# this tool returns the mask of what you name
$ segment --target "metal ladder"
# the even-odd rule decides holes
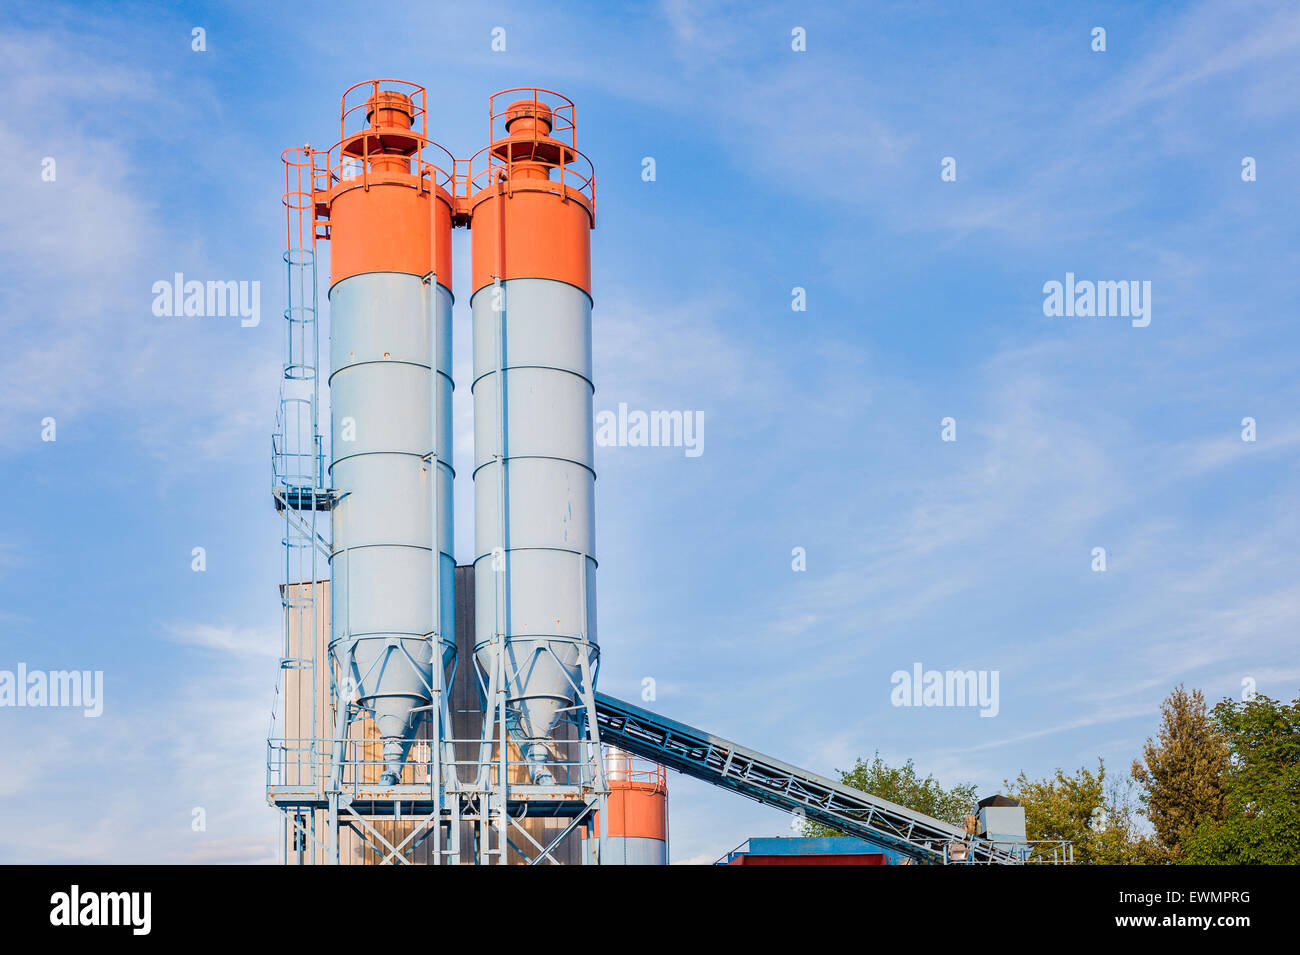
[[[322,572],[327,573],[331,546],[324,533],[335,498],[325,478],[324,446],[320,429],[320,346],[317,260],[312,227],[313,214],[311,184],[316,164],[309,146],[284,153],[286,234],[283,258],[286,272],[285,340],[279,400],[272,443],[272,496],[278,514],[283,518],[282,541],[284,553],[281,599],[283,627],[280,673],[272,715],[272,731],[276,725],[283,684],[295,670],[299,692],[310,686],[311,724],[298,730],[309,737],[306,765],[298,767],[312,780],[319,778],[323,756],[317,746],[317,668],[327,662],[317,659],[318,615],[321,609],[319,583]],[[301,862],[304,848],[315,838],[318,821],[315,813],[304,816],[297,811],[282,814],[282,851],[297,853]]]

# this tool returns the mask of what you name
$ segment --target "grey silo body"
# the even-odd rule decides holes
[[[626,837],[612,836],[607,838],[605,853],[602,864],[613,865],[640,865],[663,866],[668,865],[667,843],[662,840],[642,837]]]
[[[542,763],[557,754],[547,744],[564,709],[572,706],[581,680],[577,639],[596,640],[596,616],[591,335],[591,299],[574,285],[549,279],[519,278],[480,288],[472,297],[475,443],[475,530],[476,652],[484,670],[492,664],[488,644],[499,630],[506,636],[505,675],[511,734],[529,761],[533,779],[544,782],[554,776]]]
[[[434,630],[434,602],[440,606],[441,649],[436,658],[444,667],[454,656],[454,579],[451,447],[451,292],[441,285],[431,286],[417,275],[395,272],[370,272],[344,278],[331,289],[331,484],[339,496],[333,512],[332,602],[332,643],[340,660],[349,641],[355,640],[353,678],[360,703],[372,708],[390,773],[399,773],[414,731],[413,709],[429,705],[435,655],[429,636]],[[430,482],[430,452],[435,446],[434,418],[440,463],[437,472],[439,581],[437,594],[432,571],[434,498]]]

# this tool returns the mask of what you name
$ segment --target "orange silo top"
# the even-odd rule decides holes
[[[318,227],[331,242],[331,284],[364,272],[405,272],[422,276],[434,271],[441,285],[451,288],[451,231],[455,160],[427,135],[426,92],[422,86],[397,80],[372,80],[352,86],[343,96],[340,111],[340,140],[326,153],[325,169],[319,172],[314,193]]]
[[[610,791],[607,802],[608,822],[607,835],[611,837],[646,838],[667,842],[667,779],[665,767],[648,760],[638,759],[623,751],[611,750],[605,757],[606,776]]]
[[[473,288],[474,292],[497,279],[546,278],[573,284],[590,294],[590,231],[594,226],[594,172],[588,159],[577,150],[573,103],[548,89],[530,88],[499,92],[490,99],[491,143],[470,159],[466,185],[466,215],[473,234]],[[509,95],[526,94],[498,108],[497,102]]]

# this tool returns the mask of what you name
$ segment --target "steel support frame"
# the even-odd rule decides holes
[[[510,768],[527,765],[526,757],[515,763],[509,761],[507,643],[499,632],[475,658],[480,689],[486,703],[473,773],[472,791],[481,810],[476,819],[476,862],[480,864],[506,864],[511,846],[530,866],[548,858],[556,864],[552,854],[562,841],[578,831],[578,823],[591,818],[599,818],[597,863],[604,855],[609,787],[604,772],[596,714],[595,680],[597,668],[591,663],[597,651],[583,633],[575,637],[529,638],[543,646],[534,652],[555,655],[553,642],[577,650],[580,671],[578,681],[569,680],[576,704],[569,709],[571,721],[577,726],[579,739],[572,741],[581,757],[576,760],[578,806],[572,822],[549,844],[543,847],[515,821],[528,804],[528,796],[550,792],[554,787],[510,782]],[[536,852],[535,856],[509,841],[511,824],[526,835]]]
[[[430,841],[432,864],[505,864],[512,847],[526,864],[559,863],[555,854],[565,840],[594,828],[598,847],[593,862],[605,857],[608,784],[605,778],[596,713],[594,649],[584,638],[552,638],[579,652],[579,679],[571,684],[576,702],[570,714],[581,734],[572,742],[579,753],[576,785],[559,787],[510,782],[511,769],[527,763],[509,760],[505,643],[494,640],[483,660],[476,657],[481,687],[487,700],[478,740],[456,741],[447,734],[451,724],[443,667],[435,664],[432,681],[425,684],[435,702],[419,710],[430,722],[427,759],[407,759],[407,765],[428,771],[429,784],[405,787],[420,790],[417,799],[399,794],[388,803],[393,809],[384,815],[395,819],[412,818],[416,825],[394,846],[354,804],[366,784],[359,778],[364,763],[348,757],[363,741],[351,738],[351,726],[366,716],[366,709],[350,699],[353,685],[363,684],[369,674],[356,673],[356,640],[345,636],[331,643],[331,692],[337,718],[330,739],[330,777],[307,802],[299,797],[280,806],[286,819],[303,834],[304,844],[322,848],[327,863],[340,864],[340,833],[351,828],[380,864],[408,864],[415,849]],[[571,821],[545,845],[529,834],[520,822],[535,800],[562,790],[571,808]],[[468,767],[471,780],[461,780],[455,753],[456,742],[474,742],[477,757]],[[317,808],[326,811],[324,841],[298,822],[306,808],[314,824]],[[460,839],[461,821],[473,822],[475,835],[472,859],[463,850]],[[400,640],[394,640],[388,651],[418,668]],[[413,816],[402,816],[402,804],[411,804]],[[541,652],[555,653],[548,643]],[[381,655],[370,666],[379,666]]]

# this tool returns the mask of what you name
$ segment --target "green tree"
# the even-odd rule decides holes
[[[1285,705],[1262,695],[1240,702],[1225,699],[1213,709],[1214,721],[1230,747],[1231,756],[1224,776],[1225,814],[1222,818],[1202,819],[1195,829],[1183,836],[1181,862],[1192,864],[1300,864],[1300,698]]]
[[[1006,783],[1007,794],[1021,802],[1025,809],[1027,835],[1030,840],[1067,840],[1073,843],[1074,862],[1082,864],[1137,864],[1151,860],[1153,847],[1138,831],[1131,791],[1114,783],[1107,785],[1104,761],[1099,759],[1096,774],[1083,766],[1073,775],[1058,769],[1052,777],[1032,781],[1022,772],[1015,781]]]
[[[1226,810],[1224,784],[1229,758],[1229,748],[1222,732],[1208,711],[1200,690],[1189,692],[1180,684],[1161,705],[1162,722],[1157,739],[1148,739],[1144,747],[1142,761],[1134,760],[1131,770],[1132,779],[1145,788],[1141,798],[1145,814],[1154,827],[1158,844],[1171,861],[1181,856],[1183,838],[1203,821],[1223,819]]]
[[[901,766],[892,767],[885,763],[877,752],[869,762],[859,758],[852,769],[839,771],[842,782],[848,786],[959,826],[963,825],[964,818],[972,809],[976,801],[974,785],[960,785],[946,789],[931,774],[921,779],[911,759]],[[842,833],[814,822],[804,822],[803,835],[810,837],[836,836]]]

